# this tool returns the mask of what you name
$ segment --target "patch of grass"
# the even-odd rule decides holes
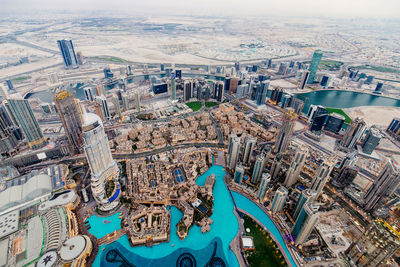
[[[31,76],[19,76],[21,77],[17,77],[13,79],[10,80],[13,82],[22,82],[27,80],[31,78]]]
[[[205,107],[209,108],[212,107],[219,105],[220,104],[216,102],[206,101],[205,103]]]
[[[400,74],[400,69],[391,68],[378,66],[368,65],[364,65],[362,66],[354,67],[359,70],[365,70],[363,69],[370,70],[385,73],[395,73]]]
[[[352,120],[342,109],[336,108],[327,108],[326,106],[326,110],[327,110],[329,114],[334,113],[340,114],[341,115],[345,117],[345,123],[350,124],[351,124]]]
[[[196,111],[200,110],[202,106],[202,102],[198,101],[193,101],[195,102],[189,102],[185,104],[194,111]]]
[[[129,61],[116,57],[112,56],[95,56],[90,58],[100,60],[102,60],[114,63],[129,63]]]
[[[245,233],[253,238],[255,249],[254,251],[246,251],[246,257],[251,267],[275,267],[288,266],[285,261],[285,260],[278,247],[269,235],[254,221],[248,216],[244,214],[244,229],[249,228],[251,233]]]
[[[318,68],[321,70],[327,70],[332,71],[339,70],[340,68],[344,63],[340,61],[330,60],[321,60],[321,61]],[[310,61],[306,61],[303,63],[310,63]]]

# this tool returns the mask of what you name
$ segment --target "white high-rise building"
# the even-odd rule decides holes
[[[257,196],[260,201],[262,201],[264,198],[270,182],[271,180],[270,175],[267,173],[263,173],[262,176],[260,184],[257,192]]]
[[[391,196],[397,189],[400,183],[400,167],[398,163],[392,159],[390,159],[382,169],[366,193],[364,197],[364,204],[365,202],[364,209],[367,211],[372,211],[379,208],[383,203],[386,198]]]
[[[313,180],[312,179],[311,189],[317,192],[315,199],[317,199],[320,195],[321,194],[324,187],[329,178],[329,175],[331,171],[332,166],[331,165],[326,163],[322,163],[318,169],[315,176]]]
[[[288,148],[291,141],[292,136],[295,122],[297,119],[298,115],[295,113],[293,108],[286,108],[282,117],[282,123],[277,137],[275,143],[274,149],[274,153],[284,153],[287,149]]]
[[[94,198],[98,204],[100,210],[105,211],[112,210],[118,206],[121,193],[121,189],[118,182],[119,172],[118,166],[112,157],[108,139],[105,132],[101,119],[96,115],[92,113],[85,113],[83,116],[83,128],[84,150],[91,172],[91,189]],[[108,193],[105,189],[108,183]]]
[[[235,169],[234,177],[234,181],[239,184],[241,184],[243,179],[244,173],[245,173],[244,168],[243,166],[238,164]]]
[[[286,199],[288,195],[288,191],[285,187],[281,186],[275,193],[271,208],[271,212],[274,213],[281,211],[284,206],[286,202]]]
[[[295,245],[300,245],[304,243],[307,239],[311,233],[319,219],[318,207],[313,206],[312,203],[306,203],[303,208],[296,220],[296,221],[293,227],[292,234],[295,240]]]
[[[243,158],[242,160],[243,164],[250,164],[251,156],[253,152],[254,148],[256,144],[256,139],[254,138],[250,138],[246,140],[244,147]]]
[[[235,136],[235,137],[232,138],[231,143],[229,148],[228,161],[228,165],[229,169],[233,169],[235,168],[239,157],[240,149],[240,137]]]
[[[112,100],[114,107],[115,112],[118,117],[121,117],[121,110],[118,96],[115,93],[112,97]]]
[[[103,96],[96,96],[96,102],[100,104],[101,110],[101,114],[103,118],[103,120],[110,120],[112,118],[109,109],[106,97],[102,95]]]
[[[121,92],[122,103],[123,109],[124,111],[128,111],[130,107],[129,106],[129,99],[128,95],[124,92],[122,94]]]
[[[256,158],[251,179],[251,183],[256,184],[258,183],[260,179],[264,168],[265,162],[265,158],[264,154],[261,154],[256,157]]]
[[[297,181],[304,164],[307,157],[307,149],[303,147],[300,147],[296,152],[294,159],[293,159],[289,168],[287,172],[286,178],[284,182],[284,183],[286,187],[290,187],[294,185]]]

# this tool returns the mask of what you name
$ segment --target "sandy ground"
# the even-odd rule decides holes
[[[382,126],[386,128],[390,123],[394,117],[400,117],[400,108],[394,107],[369,106],[365,106],[361,107],[342,109],[353,119],[359,117],[363,118],[369,126],[374,125]]]

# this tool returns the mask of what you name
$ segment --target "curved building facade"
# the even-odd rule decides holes
[[[98,204],[100,209],[103,211],[108,211],[113,209],[118,206],[120,197],[121,189],[118,182],[119,170],[115,161],[113,160],[109,144],[101,119],[96,114],[88,113],[83,116],[84,120],[83,129],[84,149],[87,160],[91,170],[91,188],[93,196]],[[106,193],[106,186],[108,183],[108,189]]]

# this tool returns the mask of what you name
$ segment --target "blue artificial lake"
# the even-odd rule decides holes
[[[239,193],[232,191],[232,194],[237,207],[245,211],[258,220],[262,225],[268,229],[270,233],[274,236],[283,249],[284,254],[288,257],[290,262],[292,266],[297,266],[292,257],[279,231],[277,227],[265,212],[258,206],[246,197]]]
[[[363,106],[381,106],[396,107],[400,107],[400,100],[388,97],[364,93],[348,91],[338,90],[319,90],[306,93],[296,94],[296,97],[306,102],[303,111],[307,113],[311,104],[316,105],[321,105],[326,107],[339,108],[349,108]]]
[[[113,266],[114,262],[116,267],[123,262],[128,263],[132,266],[160,266],[161,261],[166,266],[176,266],[176,264],[186,264],[190,261],[195,261],[197,266],[204,266],[213,260],[214,264],[223,261],[224,265],[213,265],[216,266],[231,266],[235,267],[240,266],[234,253],[230,250],[229,245],[238,232],[239,226],[237,219],[233,212],[234,207],[228,190],[225,185],[224,180],[225,172],[222,166],[213,165],[207,172],[197,178],[196,182],[199,186],[204,185],[206,178],[212,174],[216,174],[216,180],[213,192],[214,196],[214,211],[211,217],[213,221],[210,231],[204,234],[200,232],[200,227],[195,225],[191,228],[187,237],[182,241],[178,238],[176,225],[182,217],[182,213],[175,207],[171,207],[171,221],[170,242],[148,247],[144,246],[136,247],[131,247],[129,243],[127,235],[122,236],[119,240],[111,244],[105,246],[101,246],[93,266]],[[91,227],[90,232],[97,237],[117,230],[111,223],[103,224],[103,220],[109,220],[106,218],[94,219],[92,223],[92,217],[89,219]],[[93,222],[100,222],[99,228],[94,226]],[[181,255],[185,255],[186,258],[181,259]],[[101,230],[101,234],[97,232]]]
[[[210,232],[202,234],[199,227],[195,225],[191,228],[188,235],[185,240],[181,241],[176,234],[177,229],[176,225],[182,217],[182,213],[175,207],[170,207],[171,217],[171,223],[170,242],[149,247],[143,246],[135,247],[131,247],[127,235],[122,236],[120,239],[108,245],[101,246],[94,262],[93,266],[97,267],[102,266],[120,266],[123,262],[127,266],[158,266],[162,265],[169,266],[229,266],[238,267],[239,263],[234,253],[228,246],[237,234],[239,229],[239,225],[236,217],[233,212],[234,206],[232,199],[228,190],[225,185],[224,180],[225,172],[222,166],[214,165],[206,173],[195,180],[198,185],[204,185],[207,177],[212,174],[216,174],[216,181],[213,192],[214,196],[214,211],[211,217],[213,221]],[[264,225],[272,234],[280,244],[289,259],[292,266],[296,266],[278,229],[267,215],[255,204],[250,200],[237,192],[232,192],[233,197],[238,208],[246,211]],[[114,215],[105,218],[93,216],[88,219],[91,226],[90,232],[97,237],[101,237],[116,230],[120,229],[118,215]],[[104,220],[111,222],[104,224]]]

